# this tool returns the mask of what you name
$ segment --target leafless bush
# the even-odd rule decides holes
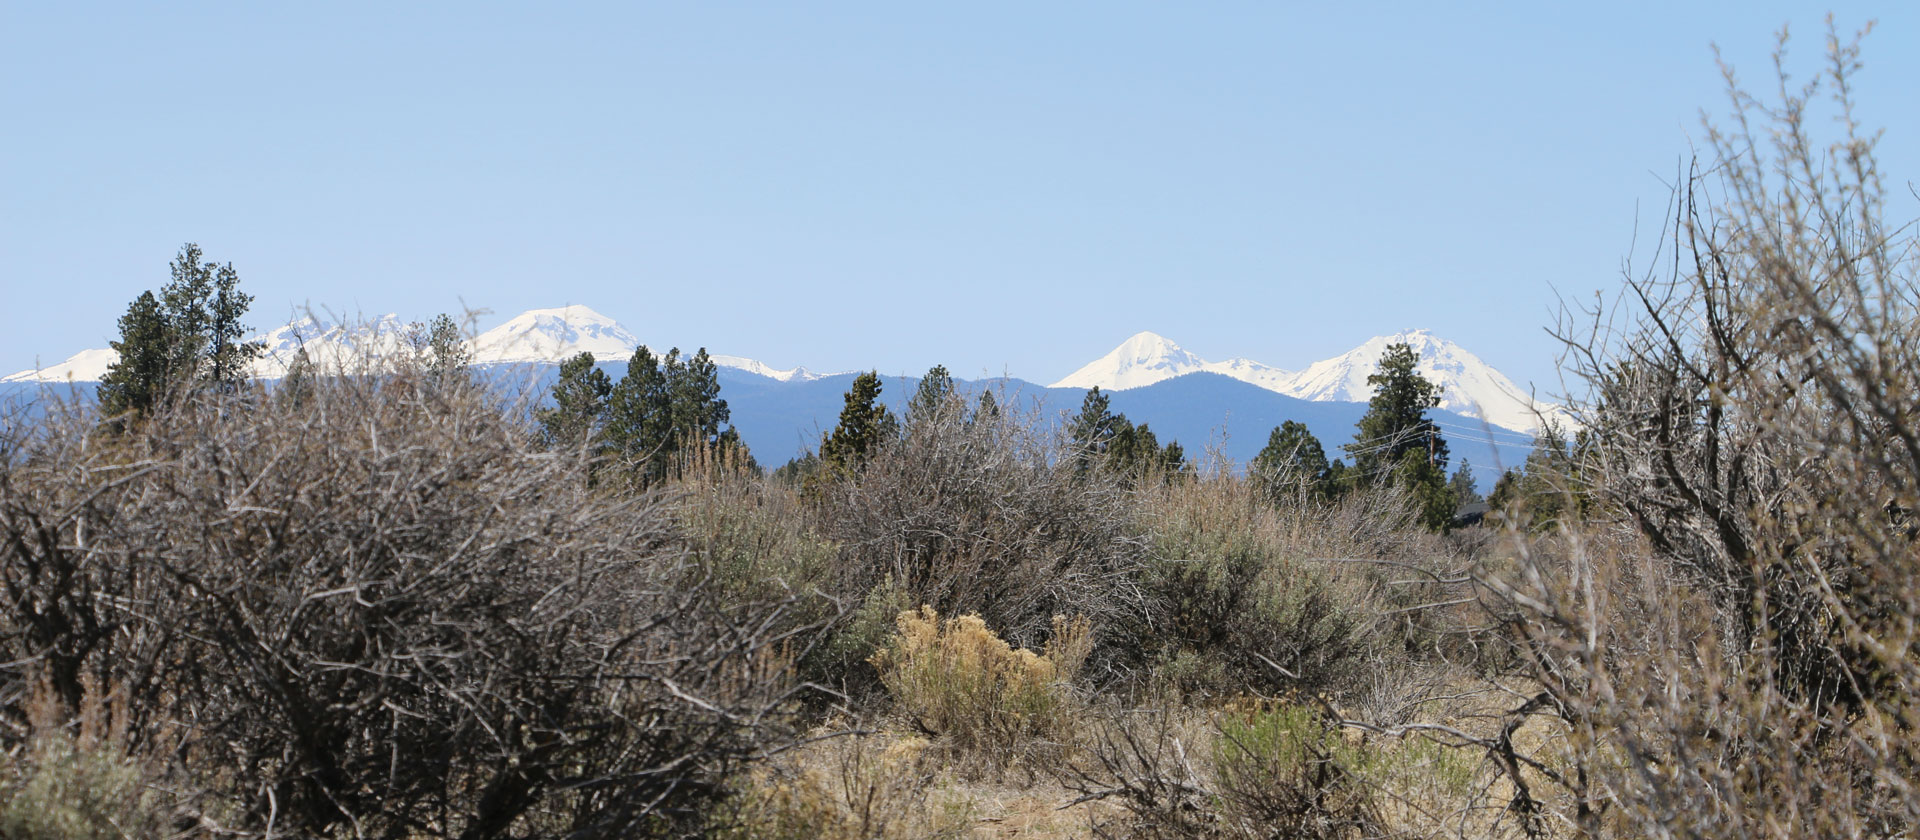
[[[82,412],[14,429],[0,451],[0,711],[20,738],[25,688],[43,677],[73,713],[89,683],[123,691],[135,748],[187,773],[226,801],[224,830],[386,837],[618,836],[673,833],[696,826],[736,766],[758,752],[792,696],[789,662],[806,652],[800,626],[784,618],[797,597],[730,598],[689,552],[659,496],[621,497],[592,490],[584,457],[539,450],[513,412],[466,379],[406,368],[378,375],[315,376],[296,400],[255,393],[197,398],[118,434],[101,434]]]
[[[1908,836],[1920,821],[1920,705],[1920,566],[1908,513],[1920,500],[1920,301],[1912,227],[1888,228],[1874,136],[1858,129],[1851,90],[1859,44],[1829,34],[1827,68],[1803,86],[1789,82],[1781,38],[1775,98],[1765,102],[1742,91],[1727,70],[1733,113],[1709,129],[1711,161],[1679,182],[1663,249],[1647,274],[1628,277],[1626,311],[1568,320],[1569,368],[1592,389],[1581,410],[1592,462],[1582,465],[1604,510],[1619,510],[1647,545],[1626,549],[1598,526],[1570,530],[1559,560],[1520,542],[1521,562],[1511,573],[1487,577],[1491,603],[1508,621],[1544,691],[1532,710],[1564,720],[1569,729],[1551,782],[1570,797],[1557,816],[1587,834],[1706,837]],[[1826,95],[1842,132],[1830,145],[1813,132]]]
[[[1110,660],[1113,647],[1126,641],[1118,629],[1139,626],[1145,602],[1136,582],[1142,543],[1133,530],[1129,492],[1111,476],[1080,473],[1063,454],[1056,434],[1036,416],[1006,409],[969,416],[961,400],[951,397],[936,411],[920,411],[904,428],[902,437],[875,454],[857,475],[823,488],[817,513],[822,533],[840,545],[840,577],[835,590],[851,600],[891,591],[903,594],[908,607],[927,605],[946,615],[974,613],[1015,646],[1037,648],[1046,641],[1054,615],[1085,615],[1096,632],[1096,668]]]

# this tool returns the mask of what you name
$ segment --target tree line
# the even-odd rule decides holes
[[[640,346],[617,383],[585,352],[562,361],[549,405],[535,412],[543,444],[553,448],[587,447],[603,458],[602,476],[642,487],[660,483],[696,454],[751,459],[720,396],[716,365],[703,347],[689,356],[674,348],[662,357]],[[1293,496],[1331,502],[1363,485],[1383,482],[1412,490],[1423,522],[1435,530],[1449,526],[1459,506],[1482,500],[1466,462],[1448,478],[1449,445],[1428,412],[1439,405],[1441,388],[1417,373],[1418,355],[1408,344],[1391,345],[1367,383],[1376,389],[1352,443],[1341,448],[1351,460],[1333,459],[1305,424],[1289,420],[1271,430],[1267,444],[1249,465],[1249,476],[1274,500]],[[142,292],[119,321],[118,359],[102,380],[99,399],[109,417],[138,417],[193,389],[236,390],[250,378],[250,366],[265,348],[242,340],[247,330],[242,320],[252,301],[232,264],[206,261],[198,245],[188,242],[170,264],[171,278],[158,292]],[[1078,470],[1105,470],[1136,480],[1150,475],[1169,481],[1195,468],[1179,441],[1162,444],[1150,427],[1111,409],[1110,394],[1091,388],[1065,429]],[[843,477],[903,430],[902,421],[880,401],[882,379],[871,371],[855,377],[835,425],[812,450],[775,473],[801,482],[818,470]],[[1550,425],[1524,471],[1508,470],[1488,500],[1495,508],[1512,507],[1518,499],[1533,499],[1530,521],[1548,521],[1564,509],[1546,490],[1568,484],[1565,432]],[[426,324],[415,323],[405,336],[421,367],[436,379],[457,375],[470,361],[458,325],[444,313]],[[907,410],[907,422],[937,413],[958,396],[947,368],[936,365],[921,379]],[[291,363],[281,389],[296,396],[315,367],[302,349]],[[973,412],[997,413],[992,392],[981,393]]]

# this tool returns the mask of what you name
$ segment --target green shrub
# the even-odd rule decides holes
[[[1331,562],[1323,558],[1377,558],[1385,538],[1347,524],[1377,502],[1366,497],[1380,490],[1354,494],[1333,507],[1309,501],[1301,508],[1276,508],[1254,486],[1228,475],[1172,485],[1144,499],[1143,512],[1153,535],[1143,584],[1153,604],[1151,626],[1139,634],[1143,654],[1161,678],[1184,692],[1230,695],[1248,691],[1270,693],[1299,688],[1335,692],[1355,688],[1369,670],[1415,646],[1404,623],[1379,621],[1378,617],[1402,601],[1418,596],[1423,587],[1386,586],[1377,565]],[[1374,520],[1373,527],[1392,534],[1397,526],[1410,546],[1432,548],[1440,541],[1407,518],[1404,522]],[[1425,563],[1415,551],[1395,546],[1388,557]]]
[[[159,789],[151,785],[148,771],[125,753],[116,742],[78,739],[58,730],[39,734],[14,759],[0,758],[0,836],[13,840],[115,840],[166,836],[172,808]]]

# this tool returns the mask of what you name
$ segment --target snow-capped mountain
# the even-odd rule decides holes
[[[709,356],[717,366],[736,369],[749,373],[774,379],[784,382],[803,381],[811,381],[823,378],[824,375],[811,372],[806,367],[797,367],[789,369],[777,369],[756,360],[730,355],[718,354]]]
[[[370,360],[388,357],[409,346],[408,336],[411,326],[392,313],[376,317],[339,320],[329,314],[306,312],[281,326],[249,339],[263,344],[263,353],[252,363],[251,372],[256,377],[275,378],[285,375],[298,353],[304,350],[310,362],[322,370],[352,369]]]
[[[1389,344],[1408,343],[1420,357],[1417,371],[1443,388],[1441,408],[1511,429],[1536,432],[1540,424],[1533,400],[1512,381],[1472,353],[1423,329],[1372,338],[1344,354],[1315,363],[1296,373],[1243,359],[1208,362],[1155,333],[1143,332],[1132,337],[1108,354],[1056,383],[1052,387],[1123,389],[1141,387],[1198,370],[1221,374],[1285,395],[1313,401],[1366,402],[1374,390],[1366,383]],[[1540,403],[1541,413],[1565,423],[1568,417],[1560,407]]]
[[[613,319],[585,306],[574,305],[560,308],[529,310],[478,336],[471,343],[474,362],[478,364],[511,363],[555,363],[583,352],[591,353],[598,362],[626,361],[643,343],[635,334]],[[732,368],[782,381],[809,381],[821,377],[801,367],[782,370],[752,359],[722,354],[709,354],[716,366]],[[658,356],[664,352],[655,346],[648,348]]]
[[[641,344],[637,336],[614,320],[585,306],[528,310],[468,342],[474,364],[553,364],[582,352],[592,353],[597,361],[626,361]],[[331,315],[309,311],[297,314],[285,324],[247,339],[264,345],[264,353],[252,364],[252,375],[264,378],[283,377],[297,354],[304,349],[310,360],[322,370],[354,367],[410,349],[417,326],[391,314],[369,319],[336,320]],[[89,349],[53,366],[22,371],[0,378],[0,383],[99,381],[119,357],[113,349]],[[822,377],[803,368],[777,369],[758,361],[737,356],[713,355],[714,364],[782,381],[810,381]]]
[[[1548,417],[1566,425],[1570,417],[1558,406],[1536,401],[1507,377],[1469,351],[1426,330],[1413,330],[1372,338],[1344,354],[1314,363],[1299,373],[1284,393],[1307,400],[1368,401],[1374,393],[1366,378],[1374,373],[1388,346],[1405,342],[1420,356],[1416,370],[1427,379],[1443,387],[1440,408],[1480,419],[1501,427],[1533,432],[1541,426],[1535,408]]]
[[[471,343],[474,363],[556,363],[582,352],[592,353],[597,361],[626,360],[641,344],[640,339],[613,319],[584,306],[573,305],[559,308],[529,310],[478,336]]]
[[[1110,391],[1141,387],[1189,373],[1205,369],[1205,361],[1169,340],[1154,333],[1143,331],[1131,337],[1107,354],[1049,387],[1090,388],[1097,386]]]
[[[103,378],[108,369],[119,360],[117,352],[109,348],[83,350],[61,362],[41,368],[20,371],[0,378],[0,383],[18,383],[45,382],[49,383],[98,381]]]

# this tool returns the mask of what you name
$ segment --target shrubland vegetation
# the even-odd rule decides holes
[[[296,365],[274,388],[244,380],[237,274],[185,249],[163,291],[134,302],[101,403],[57,402],[0,423],[0,835],[11,837],[1100,837],[1911,836],[1920,820],[1920,563],[1914,544],[1920,495],[1920,301],[1913,230],[1883,223],[1883,179],[1851,111],[1856,45],[1833,39],[1822,76],[1762,101],[1737,92],[1701,163],[1680,180],[1660,255],[1628,279],[1620,310],[1573,311],[1562,324],[1579,426],[1543,434],[1532,457],[1492,487],[1488,520],[1456,528],[1451,511],[1478,496],[1425,414],[1436,398],[1402,347],[1389,354],[1355,443],[1335,462],[1302,424],[1284,423],[1246,471],[1159,441],[1091,391],[1075,417],[1049,418],[1002,393],[965,394],[937,367],[898,417],[879,403],[879,377],[860,376],[818,451],[765,475],[731,432],[708,358],[638,351],[620,383],[575,357],[545,394],[483,384],[464,368],[451,318],[423,328],[401,357]],[[1843,118],[1836,143],[1811,133],[1824,96]]]

